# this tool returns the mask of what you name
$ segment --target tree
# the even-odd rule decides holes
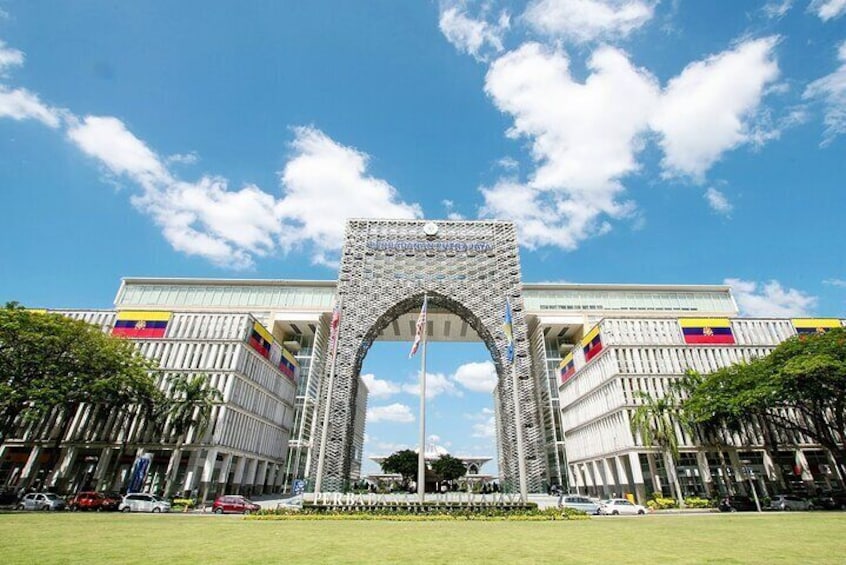
[[[778,345],[769,356],[722,369],[704,377],[691,391],[684,409],[694,421],[705,421],[716,418],[731,421],[735,419],[747,421],[756,416],[765,430],[771,427],[787,438],[803,435],[825,447],[832,455],[842,475],[846,477],[846,329],[836,328],[823,333],[797,336]],[[777,434],[767,434],[775,441]]]
[[[465,465],[461,460],[448,454],[444,454],[437,459],[432,464],[432,469],[442,481],[448,482],[456,480],[464,476],[467,472]]]
[[[131,341],[107,336],[98,327],[60,315],[27,310],[14,303],[9,303],[0,311],[0,442],[21,427],[45,425],[43,433],[50,437],[56,427],[55,444],[49,467],[54,467],[58,457],[58,448],[65,437],[76,412],[83,406],[90,408],[93,415],[104,414],[131,406],[140,406],[144,413],[150,413],[162,399],[151,372],[156,364],[140,355]]]
[[[679,485],[675,462],[679,457],[678,441],[676,430],[676,424],[679,420],[678,403],[675,392],[675,388],[671,387],[663,397],[655,398],[643,391],[636,391],[636,396],[642,401],[632,414],[630,423],[633,434],[639,435],[644,446],[657,445],[663,455],[668,479],[680,506],[684,507],[684,498]]]
[[[178,374],[168,377],[169,396],[165,406],[165,416],[170,436],[176,438],[176,444],[170,459],[166,474],[167,478],[164,495],[169,497],[177,477],[182,449],[189,433],[193,428],[195,441],[201,440],[211,421],[211,416],[214,406],[220,403],[222,399],[220,391],[210,385],[207,375],[203,374],[190,375],[184,374]]]
[[[403,485],[406,489],[410,481],[417,476],[419,463],[418,454],[414,451],[406,449],[394,453],[385,459],[381,466],[383,471],[389,473],[399,473],[402,477]]]

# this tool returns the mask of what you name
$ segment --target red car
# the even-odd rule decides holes
[[[217,497],[213,504],[212,511],[217,514],[230,513],[236,513],[249,514],[257,511],[262,508],[258,505],[240,495],[226,495]]]
[[[68,508],[73,511],[82,510],[107,511],[116,511],[121,500],[98,492],[79,492],[70,499],[68,503]]]

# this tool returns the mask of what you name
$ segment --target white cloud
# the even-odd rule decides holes
[[[400,403],[395,403],[390,405],[374,407],[367,410],[366,420],[371,423],[382,422],[409,423],[415,421],[415,418],[408,406]]]
[[[188,153],[182,154],[179,153],[168,156],[166,160],[167,164],[178,164],[189,165],[196,164],[199,160],[199,155],[193,151]]]
[[[816,80],[809,84],[803,94],[803,98],[820,101],[825,107],[824,123],[826,127],[824,135],[823,144],[828,144],[838,135],[846,133],[846,40],[840,44],[838,51],[838,59],[841,65],[830,74]]]
[[[459,367],[452,376],[453,380],[457,382],[469,390],[477,392],[491,393],[498,382],[495,368],[493,362],[487,361],[485,362],[473,362],[464,364]]]
[[[276,204],[276,212],[283,221],[289,224],[284,241],[279,242],[287,251],[309,242],[314,247],[312,259],[315,263],[330,263],[329,256],[339,251],[342,245],[346,219],[352,218],[382,218],[413,219],[423,217],[420,205],[402,202],[396,189],[385,181],[366,174],[369,156],[353,148],[341,145],[313,127],[294,128],[293,155],[280,173],[284,197]]]
[[[369,398],[387,398],[401,391],[400,386],[389,381],[376,378],[375,374],[369,373],[360,376],[369,390]]]
[[[445,209],[446,213],[446,217],[448,220],[459,221],[465,219],[463,215],[455,210],[453,201],[448,199],[441,200],[441,202]]]
[[[24,61],[24,55],[22,51],[5,46],[7,45],[0,39],[0,77],[4,77],[6,72],[9,68],[23,65]]]
[[[711,208],[715,211],[723,215],[729,215],[733,209],[733,205],[728,200],[726,196],[721,192],[713,187],[709,187],[705,192],[704,196]]]
[[[469,54],[479,61],[487,61],[490,55],[503,51],[503,36],[510,27],[510,18],[507,12],[502,11],[494,23],[481,19],[476,19],[467,15],[463,2],[453,0],[442,2],[439,23],[439,28],[448,41],[455,46],[458,51]]]
[[[762,9],[766,17],[773,19],[780,19],[785,16],[792,6],[794,0],[775,0],[765,4]]]
[[[837,287],[846,288],[846,280],[836,278],[824,279],[823,284]]]
[[[496,439],[496,424],[494,411],[488,408],[483,408],[480,413],[472,414],[465,414],[466,418],[474,422],[471,426],[471,436],[477,438]]]
[[[35,119],[52,128],[57,128],[60,124],[61,111],[43,104],[37,95],[21,88],[10,90],[0,84],[0,118],[6,117],[16,120]]]
[[[846,13],[846,0],[812,0],[809,6],[809,10],[813,12],[821,19],[825,22],[839,17]]]
[[[657,1],[633,0],[532,0],[522,17],[536,30],[546,35],[563,38],[578,43],[590,42],[597,39],[612,40],[623,38],[652,19]]]
[[[462,396],[463,394],[447,376],[442,373],[427,373],[426,382],[426,399],[432,399],[442,394],[447,394],[453,396]],[[413,376],[414,381],[403,385],[402,390],[407,393],[419,396],[420,392],[420,386],[418,376]]]
[[[514,219],[520,228],[522,244],[530,248],[542,245],[553,245],[573,250],[581,240],[609,231],[610,225],[599,220],[602,215],[617,218],[631,214],[632,204],[616,200],[623,188],[618,179],[637,170],[636,154],[643,146],[642,138],[658,94],[658,87],[652,75],[632,66],[625,53],[610,47],[600,47],[587,62],[591,75],[582,84],[571,77],[567,55],[560,50],[547,48],[535,43],[529,43],[493,62],[486,78],[486,91],[500,110],[513,116],[514,124],[508,133],[512,138],[525,137],[531,141],[532,155],[537,167],[528,182],[521,183],[513,179],[502,179],[493,186],[481,188],[485,199],[481,215]]]
[[[708,168],[726,152],[752,140],[750,121],[754,119],[767,87],[778,77],[779,72],[774,53],[778,38],[772,37],[744,41],[732,49],[688,65],[680,74],[668,83],[657,110],[650,121],[650,126],[662,136],[659,143],[664,152],[663,167],[667,176],[686,175],[701,181]]]
[[[761,284],[751,281],[746,281],[739,279],[729,278],[724,280],[724,284],[731,286],[734,297],[737,302],[742,315],[754,317],[780,317],[803,316],[809,315],[815,307],[818,299],[799,290],[783,288],[779,282],[774,280]]]

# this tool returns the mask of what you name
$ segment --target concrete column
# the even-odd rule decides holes
[[[241,490],[244,473],[246,466],[246,457],[242,456],[238,456],[235,465],[232,488],[233,493],[242,494]]]
[[[576,466],[577,471],[579,475],[586,494],[596,494],[595,490],[595,486],[592,475],[586,463],[581,463]]]
[[[98,458],[97,464],[94,471],[93,478],[95,489],[100,490],[110,490],[111,482],[107,482],[106,476],[111,462],[114,451],[111,447],[107,447],[102,449]]]
[[[700,478],[707,494],[711,496],[716,492],[714,487],[713,478],[710,472],[710,468],[707,459],[706,452],[700,451],[696,453],[697,462]]]
[[[257,459],[247,459],[246,462],[244,475],[242,483],[242,491],[249,495],[253,494],[255,490],[254,485],[256,472],[258,463]]]
[[[735,480],[733,481],[733,485],[736,490],[740,490],[743,494],[751,496],[751,492],[748,492],[748,483],[745,479],[746,476],[742,468],[743,467],[736,448],[729,448],[728,450],[729,457]]]
[[[765,450],[763,453],[763,463],[766,475],[770,482],[775,484],[779,489],[783,490],[785,487],[784,478],[780,468],[775,464],[769,451]],[[769,490],[766,487],[763,491],[763,496],[769,496],[770,494]]]
[[[805,455],[801,449],[797,449],[795,453],[795,459],[801,468],[801,479],[809,489],[813,490],[814,486],[814,479]]]
[[[606,487],[612,495],[616,495],[617,497],[622,496],[619,486],[619,482],[614,479],[614,475],[610,465],[608,459],[603,457],[601,460],[601,469],[605,478]]]
[[[61,449],[58,465],[52,470],[50,475],[46,478],[45,482],[52,489],[58,488],[58,490],[63,490],[62,485],[57,484],[61,481],[66,478],[68,472],[75,460],[78,449],[75,447],[66,447]]]
[[[597,489],[598,494],[602,496],[606,496],[609,494],[607,489],[605,477],[602,474],[599,466],[596,461],[592,461],[587,464],[592,468],[594,475],[594,479]]]
[[[254,479],[255,491],[259,494],[263,494],[265,486],[266,478],[266,474],[268,463],[266,460],[261,460],[258,464],[255,478]]]
[[[283,484],[285,480],[285,471],[284,466],[280,464],[276,464],[277,473],[274,492],[282,492]]]
[[[631,477],[629,477],[622,460],[621,456],[614,456],[613,459],[618,479],[619,495],[624,498],[626,493],[631,492]]]
[[[626,455],[628,455],[632,476],[632,480],[634,484],[636,500],[641,504],[645,503],[646,499],[645,485],[639,458],[639,454],[635,452],[631,452]]]
[[[206,457],[203,462],[203,469],[201,479],[201,500],[205,501],[207,499],[210,485],[212,480],[218,452],[219,451],[214,448],[209,449]]]
[[[28,488],[32,480],[32,478],[39,465],[38,460],[43,449],[39,446],[33,446],[22,471],[19,480],[19,486],[23,488]]]
[[[227,494],[227,485],[229,472],[233,457],[231,453],[224,454],[224,457],[220,469],[220,473],[218,478],[218,482],[220,486],[221,494]]]
[[[647,455],[649,470],[653,486],[653,491],[659,493],[663,496],[662,486],[662,482],[655,463],[655,453],[649,452],[645,455]]]

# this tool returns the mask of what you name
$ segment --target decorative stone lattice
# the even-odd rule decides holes
[[[546,461],[535,380],[531,378],[528,332],[524,316],[519,258],[515,227],[511,222],[489,221],[470,222],[456,221],[350,220],[347,225],[337,288],[343,303],[333,383],[329,391],[331,361],[327,355],[322,379],[312,457],[310,484],[315,485],[321,449],[324,409],[329,402],[329,415],[321,491],[343,491],[350,475],[358,378],[365,355],[382,330],[402,314],[421,309],[424,294],[429,295],[429,309],[444,309],[457,315],[476,331],[491,354],[498,376],[497,394],[499,459],[505,489],[518,491],[519,467],[517,453],[517,430],[522,428],[523,446],[527,483],[529,492],[541,492],[546,476]],[[520,419],[516,418],[512,372],[505,356],[506,340],[502,330],[506,296],[511,300]]]

